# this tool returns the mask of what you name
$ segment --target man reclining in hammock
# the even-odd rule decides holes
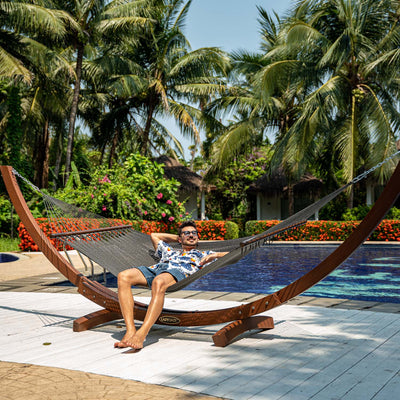
[[[196,224],[192,221],[186,221],[180,225],[177,235],[165,233],[151,233],[151,239],[157,254],[160,258],[160,262],[150,267],[140,266],[125,270],[118,274],[118,295],[122,314],[126,324],[126,333],[120,342],[115,343],[114,347],[120,348],[131,347],[135,349],[141,349],[148,333],[162,312],[166,290],[170,286],[195,272],[204,265],[227,254],[226,252],[200,251],[196,249],[199,239]],[[137,331],[134,322],[134,300],[131,291],[131,287],[136,285],[150,287],[152,292],[151,300],[142,326]],[[183,246],[181,250],[172,249],[167,243],[178,242]]]

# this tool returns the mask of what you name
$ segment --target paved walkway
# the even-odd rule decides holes
[[[224,349],[213,347],[211,336],[219,327],[188,328],[154,327],[145,349],[132,355],[128,350],[114,350],[111,344],[123,335],[123,322],[117,321],[89,331],[78,333],[72,332],[72,320],[99,308],[77,293],[74,287],[52,285],[64,279],[50,264],[38,255],[24,260],[0,265],[0,317],[2,328],[0,334],[0,370],[1,398],[8,399],[153,399],[204,399],[208,398],[245,399],[359,399],[392,400],[395,392],[400,393],[400,305],[313,298],[302,296],[268,313],[274,317],[276,328],[268,332],[251,332]],[[234,293],[182,291],[168,295],[166,306],[184,309],[202,309],[223,308],[260,296],[252,293]],[[148,291],[137,290],[135,295],[142,296],[141,301],[148,301]],[[18,271],[22,264],[25,272]]]

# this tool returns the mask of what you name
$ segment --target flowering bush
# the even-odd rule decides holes
[[[280,234],[274,238],[275,240],[294,241],[344,241],[358,225],[360,221],[308,221],[305,225],[292,229]],[[400,241],[400,220],[383,220],[371,235],[368,240],[377,241]],[[246,235],[253,235],[264,231],[277,224],[279,221],[273,220],[268,221],[248,221],[246,224]]]
[[[118,165],[112,170],[100,167],[92,171],[92,179],[89,185],[85,187],[81,185],[76,188],[67,188],[58,192],[55,197],[102,216],[109,218],[121,218],[131,220],[140,220],[163,221],[169,223],[186,218],[184,206],[177,199],[177,193],[180,183],[174,179],[165,179],[163,166],[156,163],[145,157],[138,154],[131,154],[122,165]]]
[[[238,228],[235,223],[228,221],[196,221],[199,233],[200,240],[220,240],[236,238],[238,233]],[[117,224],[131,225],[136,230],[148,234],[152,232],[172,232],[176,233],[180,223],[167,223],[163,221],[150,221],[144,220],[138,221],[122,220],[114,219],[108,221]],[[36,221],[41,229],[50,240],[53,245],[59,250],[63,250],[62,243],[58,240],[50,238],[50,234],[59,231],[55,222],[51,222],[46,218],[36,218]],[[38,251],[40,250],[27,231],[24,225],[21,222],[18,227],[18,231],[21,241],[19,246],[22,251]],[[83,219],[75,221],[77,226],[69,229],[74,230],[83,230],[100,228],[102,220],[89,220],[90,226]],[[67,250],[71,249],[68,245]]]
[[[219,221],[209,220],[207,221],[196,221],[197,228],[200,240],[226,240],[236,238],[238,237],[239,228],[234,222],[228,221]]]

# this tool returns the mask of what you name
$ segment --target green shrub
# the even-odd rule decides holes
[[[225,240],[235,239],[239,237],[239,226],[234,222],[230,221],[226,221],[225,224],[226,231]]]
[[[373,206],[361,205],[350,209],[346,209],[346,210],[342,215],[342,220],[347,221],[355,221],[362,220],[367,214],[371,208]]]
[[[361,205],[356,207],[352,209],[347,209],[345,213],[343,213],[342,218],[342,220],[347,221],[359,221],[365,218],[365,217],[372,207],[373,206]],[[396,208],[397,207],[392,207],[387,214],[385,218],[388,219],[400,219],[400,209]]]
[[[386,214],[386,219],[399,220],[400,220],[400,209],[395,207],[392,207],[389,211],[387,215]]]
[[[19,238],[14,238],[4,237],[0,235],[0,252],[14,252],[19,251]]]
[[[12,213],[13,217],[12,225],[11,222],[11,209],[12,211],[11,203],[8,198],[4,196],[0,196],[0,234],[4,234],[11,235],[11,228],[13,225],[13,230],[16,231],[19,222],[19,218],[15,211]]]

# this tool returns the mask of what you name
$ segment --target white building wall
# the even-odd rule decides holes
[[[270,220],[281,219],[281,200],[279,196],[274,196],[266,195],[259,193],[257,195],[257,220]]]
[[[180,202],[181,201],[186,203],[184,205],[186,212],[188,212],[192,219],[197,220],[199,219],[199,213],[197,201],[197,197],[198,193],[197,191],[194,191],[190,193],[184,192],[186,193],[181,193],[178,197]]]

